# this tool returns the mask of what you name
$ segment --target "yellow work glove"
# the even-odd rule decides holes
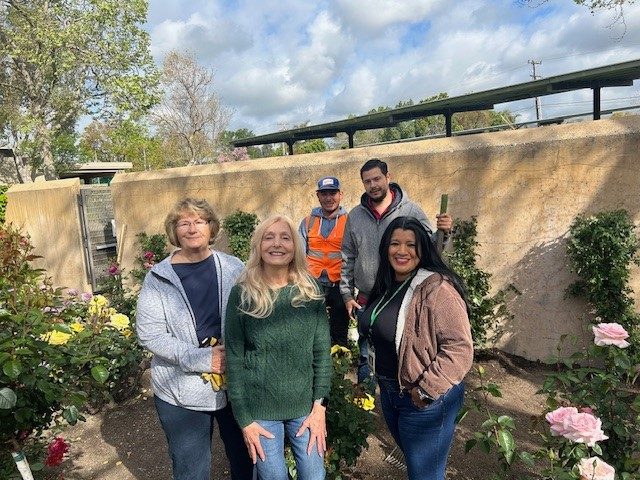
[[[217,392],[218,391],[226,389],[226,375],[222,374],[212,373],[202,373],[201,376],[205,382],[209,382],[213,390]],[[210,346],[215,346],[218,342],[218,338],[212,337],[210,342]]]

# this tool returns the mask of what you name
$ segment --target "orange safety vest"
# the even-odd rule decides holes
[[[308,249],[307,256],[307,261],[310,272],[314,277],[319,278],[323,270],[326,270],[330,281],[335,282],[339,282],[342,263],[341,248],[347,217],[347,215],[340,215],[337,219],[334,228],[326,239],[321,234],[321,221],[315,221],[319,217],[306,216],[307,240]]]

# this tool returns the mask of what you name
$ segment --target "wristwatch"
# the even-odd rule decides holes
[[[319,404],[324,407],[327,408],[329,403],[329,399],[327,397],[324,397],[317,399],[313,402]]]

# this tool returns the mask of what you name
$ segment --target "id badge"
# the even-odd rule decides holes
[[[370,340],[368,347],[368,365],[372,373],[375,374],[375,347],[374,347],[372,342]]]

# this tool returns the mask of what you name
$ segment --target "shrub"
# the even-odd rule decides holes
[[[346,377],[352,366],[351,351],[344,347],[334,345],[331,350],[333,363],[333,370],[329,402],[326,413],[326,420],[328,433],[327,442],[327,449],[325,456],[326,478],[332,480],[341,480],[346,470],[354,466],[363,449],[368,447],[367,438],[374,428],[372,411],[374,407],[374,399],[363,391]],[[286,454],[290,478],[297,478],[294,459],[289,449]]]
[[[117,395],[133,369],[139,368],[141,351],[133,337],[128,318],[108,306],[107,300],[103,297],[69,291],[65,295],[61,288],[54,288],[44,271],[33,268],[31,262],[34,258],[29,239],[10,225],[2,225],[0,229],[0,452],[5,461],[9,450],[18,451],[26,443],[40,438],[44,430],[64,421],[72,424],[83,418],[81,412],[86,405],[98,406]]]
[[[224,218],[223,225],[224,230],[228,233],[229,247],[232,254],[240,259],[244,262],[248,260],[250,249],[250,240],[254,230],[259,222],[258,218],[255,214],[238,211]]]
[[[5,185],[0,185],[0,224],[3,224],[5,220],[6,205],[7,201],[6,191],[7,191],[9,187]]]
[[[154,264],[159,262],[168,256],[167,244],[168,240],[166,234],[159,234],[149,235],[145,232],[141,232],[136,235],[140,249],[139,255],[136,258],[137,267],[132,270],[131,274],[137,283],[141,285],[148,271]]]
[[[638,314],[634,311],[629,282],[631,262],[637,264],[639,243],[627,211],[600,212],[593,216],[578,216],[572,224],[567,249],[571,268],[580,278],[567,289],[570,294],[585,297],[597,322],[592,327],[595,337],[594,344],[579,350],[570,357],[558,362],[558,372],[548,376],[542,389],[548,395],[547,404],[553,410],[563,405],[586,409],[598,416],[608,439],[592,448],[594,452],[616,468],[619,478],[637,478],[640,474],[640,457],[637,452],[637,446],[640,442],[640,390],[637,384],[640,361],[640,336],[638,330]],[[548,450],[552,452],[560,466],[577,470],[575,466],[590,453],[586,445],[579,446],[548,438]]]
[[[640,458],[636,449],[640,442],[640,390],[634,385],[639,374],[637,367],[638,362],[630,357],[631,350],[628,343],[621,337],[609,344],[598,341],[600,329],[617,325],[616,330],[626,333],[619,324],[598,324],[593,327],[596,336],[594,344],[564,360],[563,366],[568,367],[548,376],[541,391],[548,394],[547,405],[552,412],[546,418],[553,427],[552,415],[560,406],[570,407],[577,413],[587,413],[596,416],[607,439],[589,446],[586,441],[577,441],[561,429],[544,437],[547,446],[540,456],[552,460],[551,464],[545,471],[549,478],[561,478],[561,472],[575,471],[580,461],[594,454],[601,456],[604,461],[615,467],[620,479],[636,478],[640,471]]]
[[[594,314],[604,322],[618,322],[634,336],[638,324],[639,316],[634,310],[633,292],[629,285],[631,263],[640,264],[637,254],[640,244],[628,213],[622,210],[602,212],[592,216],[578,216],[571,225],[567,249],[571,270],[581,278],[569,286],[568,294],[585,298],[592,308]]]

